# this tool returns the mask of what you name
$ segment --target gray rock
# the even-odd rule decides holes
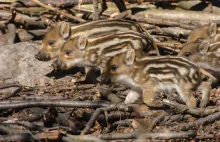
[[[53,80],[44,75],[51,73],[52,69],[51,65],[53,61],[46,62],[38,61],[34,56],[39,50],[40,46],[39,44],[30,42],[20,42],[22,43],[12,44],[13,45],[0,46],[0,80],[5,80],[6,83],[16,82],[17,81],[21,84],[27,86],[34,86],[39,85],[37,86],[42,86],[46,83],[51,83],[54,81]]]

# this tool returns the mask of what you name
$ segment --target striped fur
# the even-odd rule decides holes
[[[144,30],[140,25],[135,22],[126,20],[97,20],[95,21],[88,22],[86,23],[80,24],[76,26],[71,27],[71,31],[72,33],[71,38],[78,36],[84,35],[85,36],[89,39],[95,38],[98,37],[108,34],[117,33],[115,32],[122,31],[133,31],[141,33],[145,32],[144,31]]]
[[[55,28],[51,30],[46,34],[44,40],[43,38],[41,49],[35,57],[39,60],[43,61],[47,61],[52,59],[58,57],[58,56],[63,45],[68,39],[83,35],[84,36],[89,39],[91,39],[103,36],[110,34],[116,33],[120,31],[124,32],[129,31],[133,31],[142,33],[147,30],[145,30],[138,24],[132,21],[124,20],[96,20],[98,21],[93,21],[84,23],[74,26],[70,26],[70,24],[66,22],[60,22]]]
[[[215,77],[219,78],[220,76],[220,44],[219,42],[212,44],[211,44],[207,41],[202,40],[198,40],[193,42],[185,44],[182,49],[179,53],[178,56],[181,56],[186,58],[197,64],[203,68],[204,68],[210,71]]]
[[[206,40],[211,42],[215,42],[220,41],[220,31],[219,33],[220,28],[218,27],[216,23],[211,23],[204,25],[193,30],[191,32],[188,37],[187,42],[188,43],[196,41],[198,39]]]
[[[66,43],[65,44],[62,49],[57,61],[58,65],[58,68],[63,69],[69,69],[73,67],[74,66],[82,66],[80,67],[89,66],[97,66],[101,68],[105,66],[106,62],[112,57],[125,52],[129,49],[133,49],[135,51],[136,57],[141,58],[139,57],[147,56],[150,50],[154,49],[157,50],[157,48],[153,40],[142,34],[134,32],[120,32],[122,33],[113,34],[95,38],[96,39],[88,39],[82,36],[73,38]],[[80,49],[81,44],[82,45],[86,45],[84,49]],[[71,54],[67,55],[67,51],[71,52]],[[80,45],[78,45],[79,43],[80,41]]]
[[[156,95],[162,92],[166,92],[171,93],[174,89],[186,103],[190,107],[196,107],[196,101],[193,95],[193,91],[202,91],[203,95],[200,105],[200,107],[204,107],[208,103],[209,97],[209,93],[211,88],[209,83],[202,81],[203,77],[205,76],[214,80],[216,79],[210,74],[192,62],[184,58],[180,57],[167,56],[153,57],[146,57],[139,59],[132,65],[128,65],[124,62],[126,55],[126,53],[114,57],[108,62],[106,67],[103,72],[101,79],[104,83],[109,83],[109,81],[115,83],[121,83],[129,86],[133,91],[138,92],[142,95],[143,101],[148,105],[154,107],[160,107],[161,105],[154,100]],[[135,93],[130,93],[126,98],[125,103],[131,103],[135,101],[131,98],[138,98],[135,96],[131,96]]]

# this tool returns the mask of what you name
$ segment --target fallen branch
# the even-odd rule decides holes
[[[1,93],[0,92],[1,98],[0,96],[0,100],[5,100],[12,97],[13,96],[20,92],[22,89],[21,87],[17,88],[11,88],[7,90],[11,90],[7,92],[8,91]]]
[[[197,134],[196,139],[201,139],[199,140],[206,139],[214,139],[216,136],[213,134],[206,134],[202,135],[198,135]]]
[[[2,142],[17,141],[31,141],[35,142],[33,138],[31,134],[27,133],[21,133],[23,134],[18,134],[4,135],[0,135],[0,139]]]
[[[100,19],[99,11],[98,4],[98,0],[93,0],[93,11],[94,9],[93,16],[93,20],[97,20]]]
[[[147,139],[151,139],[156,140],[154,139],[166,140],[173,139],[188,138],[186,139],[193,137],[197,136],[196,135],[196,131],[188,131],[186,132],[166,132],[150,133],[143,133],[143,134],[139,132],[123,133],[116,133],[102,134],[100,137],[101,139],[110,140],[128,139],[141,139],[139,140]]]
[[[130,18],[132,14],[131,10],[127,10],[119,14],[114,16],[114,14],[110,17],[113,17],[115,19],[123,19]]]
[[[32,0],[32,1],[45,8],[55,12],[64,16],[71,19],[81,22],[85,22],[87,20],[82,19],[82,18],[71,15],[57,9],[51,6],[47,5],[44,4],[37,0]]]
[[[60,131],[61,130],[55,130],[51,131],[48,131],[42,132],[35,134],[36,138],[43,141],[59,141],[61,136]]]
[[[172,110],[167,110],[165,111],[161,114],[152,120],[148,127],[147,127],[146,131],[151,131],[155,126],[156,125],[164,120],[166,116],[170,115],[175,112]]]
[[[220,107],[210,108],[189,108],[189,107],[175,102],[170,100],[165,99],[160,103],[163,103],[165,105],[171,106],[170,107],[175,109],[177,111],[181,113],[188,113],[193,115],[202,116],[206,116],[220,111]]]
[[[47,32],[47,30],[27,30],[29,31],[25,30],[21,30],[17,32],[19,39],[21,42],[27,41],[38,38],[39,39],[43,37]]]
[[[191,118],[192,118],[194,117],[188,114],[186,115],[181,114],[177,114],[175,115],[169,116],[165,116],[164,122],[168,122],[166,121],[173,122],[178,121],[187,120]]]
[[[133,19],[139,22],[141,22],[151,24],[166,26],[179,27],[185,29],[193,30],[194,29],[202,25],[207,24],[209,23],[207,22],[198,23],[194,22],[194,23],[194,25],[190,23],[193,23],[193,22],[188,22],[188,23],[181,21],[176,21],[168,19],[158,18],[148,18],[150,17],[145,18],[136,16],[131,16],[131,19]]]
[[[161,42],[157,42],[156,45],[159,46],[171,47],[172,48],[175,50],[175,49],[179,49],[182,48],[183,45],[179,43],[175,43]]]
[[[74,84],[71,82],[72,83],[63,84],[59,84],[55,86],[37,86],[33,88],[35,89],[39,89],[46,90],[55,89],[53,88],[57,87],[57,90],[62,90],[60,91],[75,89],[83,90],[93,88],[97,85],[93,84],[82,84],[78,85]]]
[[[24,127],[29,130],[40,131],[46,131],[46,128],[42,126],[30,123],[30,122],[25,121],[11,120],[7,120],[9,121],[5,121],[4,124],[17,125],[23,126]]]
[[[162,31],[162,34],[166,34],[179,37],[182,36],[188,36],[190,34],[191,30],[188,30],[176,27],[170,27],[166,28],[160,28],[159,31],[156,29],[151,30],[152,35],[154,33],[161,33]]]
[[[193,122],[189,122],[189,123],[181,127],[181,131],[182,130],[186,131],[194,127],[197,127],[209,124],[215,122],[213,121],[218,121],[220,118],[220,112],[216,112],[218,113],[215,113],[203,118],[201,118]]]
[[[95,122],[100,114],[104,112],[113,111],[119,110],[124,111],[130,111],[132,110],[132,106],[130,105],[121,104],[119,105],[112,105],[104,108],[100,108],[96,109],[96,110],[93,114],[89,121],[86,125],[82,132],[81,131],[81,135],[85,135],[87,132],[88,134],[88,132]]]
[[[97,119],[98,122],[100,122],[104,123],[106,120],[106,118],[109,122],[122,120],[125,119],[134,118],[134,115],[133,117],[129,114],[131,113],[123,113],[119,112],[115,112],[111,114],[109,114],[106,116],[103,114],[99,115]],[[90,117],[91,119],[92,114]]]
[[[138,132],[131,132],[129,133],[113,133],[103,134],[99,137],[102,139],[107,140],[112,140],[127,139],[134,139],[139,138],[137,137],[141,134]]]
[[[115,129],[118,125],[123,126],[127,126],[127,127],[131,125],[129,120],[121,120],[114,122],[111,126],[110,130],[111,130]]]
[[[220,10],[219,8],[219,4],[218,2],[220,1],[205,1],[195,0],[193,1],[182,1],[178,2],[177,7],[187,10],[197,11],[200,10],[204,11],[208,13],[214,13],[219,14]],[[200,8],[203,7],[202,9]]]
[[[83,8],[75,7],[73,9],[81,12],[92,13],[95,11]],[[105,16],[110,17],[112,15],[107,13],[103,12],[105,13],[102,13],[102,16]]]
[[[18,13],[15,11],[12,13],[6,11],[0,10],[0,18],[8,21],[11,20],[17,23],[22,24],[28,26],[35,26],[35,28],[37,27],[44,28],[46,27],[44,23],[44,22],[41,21],[39,17],[32,17],[22,14]]]
[[[87,142],[106,142],[106,141],[99,138],[93,135],[82,135],[78,136],[74,135],[66,134],[66,136],[61,138],[63,139],[61,140],[68,142],[76,141]]]
[[[3,100],[5,101],[0,101],[0,104],[4,104],[13,103],[21,103],[25,101],[23,100]]]
[[[8,88],[13,87],[19,87],[19,88],[23,86],[18,83],[9,83],[7,84],[2,84],[0,85],[0,89]]]
[[[191,131],[183,132],[185,131],[180,132],[182,131],[178,132],[168,131],[169,132],[160,133],[162,132],[154,133],[145,133],[140,135],[139,138],[140,139],[154,139],[152,140],[159,139],[167,140],[172,139],[189,139],[195,137],[197,133],[196,131]]]
[[[11,103],[7,104],[3,103],[3,105],[0,100],[0,110],[11,109],[19,109],[23,108],[38,107],[66,107],[83,108],[94,108],[105,107],[109,106],[109,104],[105,102],[105,103],[100,102],[94,103],[96,102],[87,102],[77,101],[59,100],[23,100],[23,102],[20,101],[19,103]]]
[[[214,22],[219,24],[220,23],[219,18],[220,20],[220,15],[218,14],[211,13],[200,11],[181,10],[169,10],[155,9],[151,9],[149,10],[137,13],[135,16],[138,16],[143,18],[147,18],[162,19],[166,19],[172,21],[182,21],[192,23],[203,24],[205,21],[205,23]]]
[[[18,129],[12,128],[2,125],[0,125],[0,132],[2,132],[8,134],[20,134],[25,133],[28,131]]]
[[[67,0],[63,1],[57,0],[49,1],[51,0],[40,0],[38,1],[46,5],[51,5],[55,7],[67,7],[77,5],[79,2],[79,0]],[[17,2],[15,1],[17,0],[12,0],[10,1],[15,3],[14,6],[18,7],[22,6],[26,5],[24,6],[30,7],[37,6],[37,4],[33,2],[32,2],[29,0],[22,0],[22,3],[21,1]],[[92,4],[93,0],[80,0],[80,3],[83,4]]]
[[[8,84],[4,84],[0,85],[0,93],[1,95],[0,100],[5,100],[13,96],[22,90],[22,85],[21,85],[17,83],[12,83]]]

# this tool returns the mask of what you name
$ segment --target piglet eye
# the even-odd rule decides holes
[[[114,72],[118,69],[118,66],[116,65],[112,65],[111,67],[111,71]]]
[[[55,42],[54,40],[50,40],[49,42],[48,40],[48,45],[52,46]]]
[[[192,54],[189,52],[188,52],[184,53],[185,58],[186,57],[188,57]]]
[[[65,53],[65,55],[70,56],[72,52],[71,50],[66,50]]]

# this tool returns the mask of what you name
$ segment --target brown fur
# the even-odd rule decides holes
[[[45,36],[42,42],[42,44],[40,50],[35,56],[38,60],[45,61],[46,61],[50,60],[58,56],[63,45],[66,41],[66,39],[69,35],[70,29],[69,24],[65,22],[61,22],[53,29],[48,32]]]
[[[209,42],[200,40],[198,40],[187,44],[183,46],[182,50],[179,52],[178,56],[181,56],[186,58],[199,65],[203,68],[208,70],[212,72],[213,75],[217,78],[219,78],[220,70],[220,44],[218,44],[210,45]]]
[[[58,56],[63,45],[67,40],[77,36],[82,36],[82,35],[89,39],[95,38],[103,36],[110,34],[116,33],[120,31],[133,31],[143,33],[144,31],[142,27],[138,24],[132,21],[122,20],[95,20],[97,21],[93,21],[84,23],[74,26],[70,26],[70,24],[66,22],[62,22],[58,23],[56,27],[48,32],[42,42],[42,44],[41,48],[39,52],[35,57],[39,60],[43,61],[47,61],[52,59],[58,57]],[[55,42],[52,44],[50,43]]]
[[[123,32],[119,33],[108,35],[94,39],[87,39],[86,37],[82,36],[78,36],[71,39],[65,43],[58,58],[58,67],[63,70],[67,70],[75,66],[79,66],[83,67],[88,66],[96,66],[100,68],[102,68],[111,57],[126,51],[129,49],[133,49],[135,52],[135,57],[139,58],[148,55],[149,51],[153,50],[157,48],[153,41],[145,36],[145,35],[134,32]],[[67,52],[71,52],[71,54],[66,54]]]
[[[188,107],[196,107],[196,100],[193,95],[193,91],[200,91],[203,93],[203,97],[199,107],[205,107],[209,100],[210,84],[207,82],[202,82],[202,75],[207,75],[208,73],[203,70],[199,67],[191,62],[183,58],[169,56],[163,57],[148,57],[140,59],[133,64],[128,65],[125,60],[126,54],[120,54],[120,55],[113,57],[108,63],[101,76],[102,83],[120,83],[124,84],[128,86],[133,90],[137,92],[141,95],[142,93],[143,102],[150,106],[155,107],[161,107],[161,105],[155,100],[155,96],[159,93],[164,90],[171,92],[175,88],[177,92],[181,97]],[[129,103],[133,102],[132,95],[129,94],[126,98],[126,102]],[[216,79],[211,75],[209,74],[211,78]]]
[[[187,42],[188,43],[195,41],[198,39],[206,40],[211,42],[215,42],[220,41],[220,35],[218,30],[219,30],[217,26],[217,24],[213,23],[211,23],[200,27],[193,30],[192,31],[188,37]]]

